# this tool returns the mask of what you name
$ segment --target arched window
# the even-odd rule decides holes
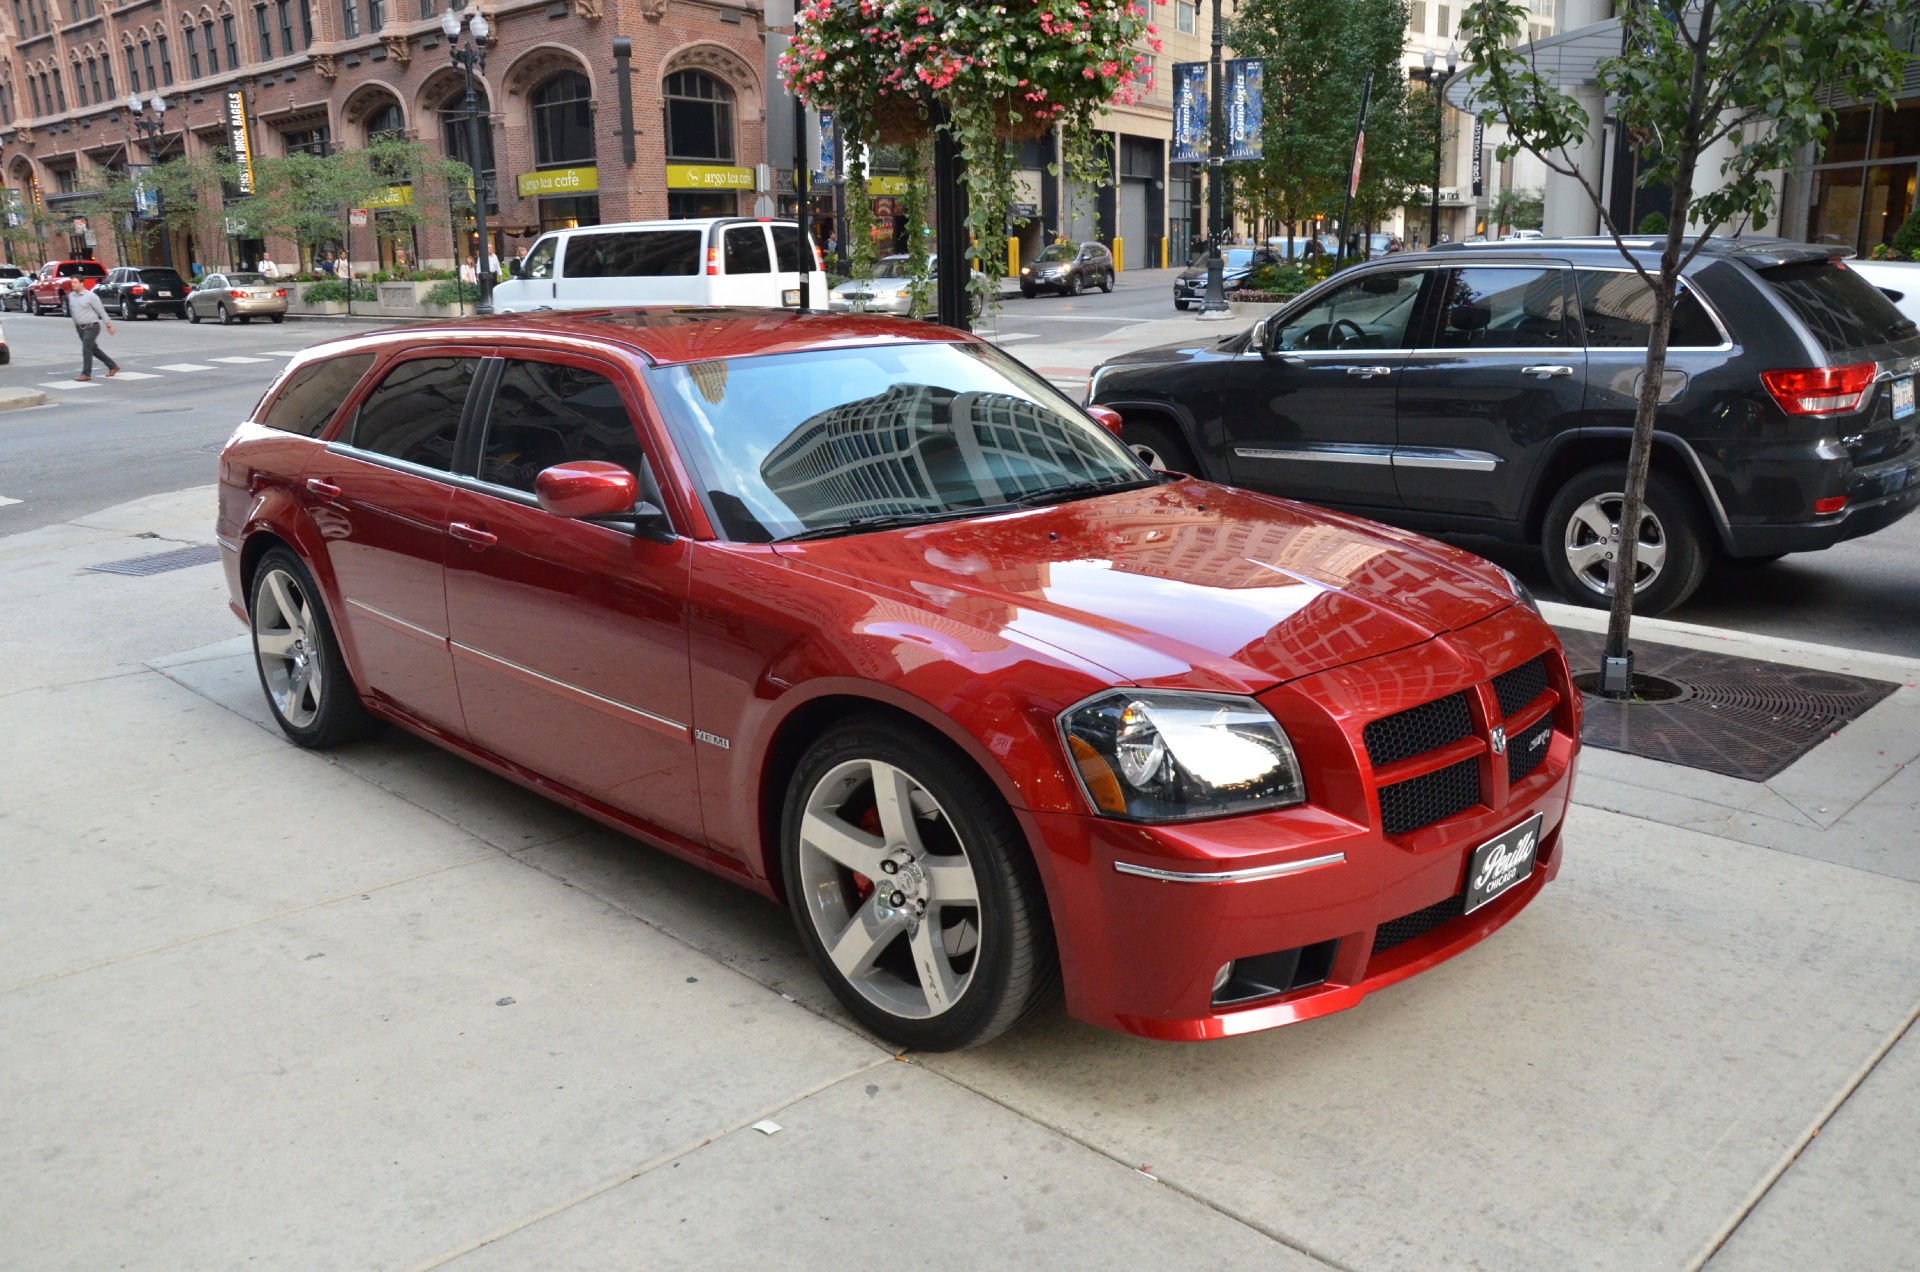
[[[372,144],[381,140],[404,136],[404,121],[399,105],[390,102],[374,111],[367,119],[366,128],[368,143]]]
[[[87,86],[80,61],[76,58],[71,64],[71,69],[75,84],[75,97],[78,105],[84,107],[88,105]]]
[[[682,71],[666,77],[664,89],[666,101],[666,152],[669,159],[698,160],[731,164],[735,154],[733,133],[732,92],[724,83],[701,71]]]
[[[531,96],[536,162],[537,167],[552,167],[593,162],[595,156],[589,82],[584,75],[569,71],[554,76],[540,86]]]
[[[457,93],[443,105],[440,112],[444,152],[448,157],[467,164],[471,168],[475,166],[469,154],[467,120],[464,91]],[[489,100],[483,87],[475,85],[475,98],[481,136],[481,162],[478,169],[490,178],[495,169],[490,123],[487,118],[489,110]]]

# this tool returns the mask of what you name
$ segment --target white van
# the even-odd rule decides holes
[[[799,304],[800,235],[796,222],[734,218],[640,222],[575,228],[548,233],[535,242],[513,278],[497,285],[492,296],[496,313],[666,305],[708,305],[791,308]],[[810,304],[824,311],[830,302],[827,278],[814,251]]]

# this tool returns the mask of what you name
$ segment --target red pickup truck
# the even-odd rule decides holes
[[[42,266],[34,282],[28,290],[28,304],[36,315],[56,314],[65,312],[66,296],[77,286],[91,290],[105,278],[107,271],[97,260],[66,260],[48,262]]]

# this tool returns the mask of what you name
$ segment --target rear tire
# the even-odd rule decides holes
[[[1199,473],[1191,450],[1177,430],[1162,420],[1129,420],[1124,425],[1120,435],[1123,442],[1134,454],[1156,472]]]
[[[1103,293],[1109,294],[1113,291],[1115,282],[1114,276],[1110,273],[1102,276],[1100,283],[1100,288]]]
[[[380,723],[365,709],[345,665],[324,601],[304,563],[290,549],[271,548],[257,564],[249,591],[249,625],[254,641],[256,667],[270,710],[281,729],[295,744],[308,749],[324,749],[371,735]]]
[[[1556,587],[1570,603],[1602,609],[1610,607],[1611,564],[1603,558],[1610,530],[1617,528],[1626,476],[1624,465],[1605,465],[1582,471],[1561,487],[1548,508],[1541,536],[1544,563]],[[1640,531],[1640,554],[1634,612],[1652,617],[1683,604],[1702,583],[1713,555],[1713,541],[1705,513],[1693,492],[1680,482],[1656,470],[1648,474],[1644,519]]]
[[[285,314],[276,314],[271,316],[271,321],[275,324],[282,324],[285,320]]]
[[[956,1050],[987,1043],[1046,1005],[1058,994],[1059,974],[1053,932],[1041,882],[1020,826],[993,784],[949,742],[912,725],[881,718],[855,718],[831,729],[808,748],[790,781],[784,807],[781,847],[787,897],[803,944],[836,997],[863,1026],[897,1046],[928,1051]]]

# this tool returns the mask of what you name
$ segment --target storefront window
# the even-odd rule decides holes
[[[590,87],[586,77],[575,72],[564,72],[546,81],[531,97],[536,165],[540,167],[559,167],[593,162],[595,154],[590,105]]]
[[[1920,100],[1908,100],[1902,109],[1883,107],[1855,107],[1838,112],[1819,165],[1814,172],[1806,237],[1811,241],[1865,256],[1878,246],[1889,244],[1914,206],[1916,176],[1920,171]]]
[[[737,197],[730,191],[676,190],[668,193],[668,217],[674,219],[690,219],[737,216]]]
[[[734,149],[731,90],[717,79],[699,71],[683,71],[667,77],[665,82],[667,155],[670,160],[689,160],[732,164]]]
[[[600,224],[598,200],[596,196],[548,197],[539,199],[542,232]]]

